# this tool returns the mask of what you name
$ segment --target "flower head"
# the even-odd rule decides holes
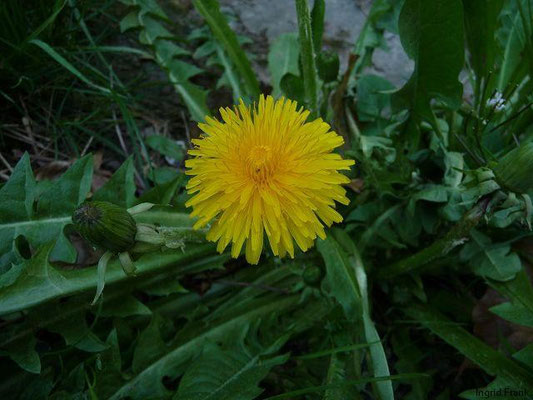
[[[321,119],[306,122],[309,112],[297,107],[296,102],[282,98],[276,101],[271,96],[261,97],[257,106],[249,107],[242,102],[234,109],[220,109],[223,122],[207,117],[206,122],[198,125],[205,135],[193,141],[195,148],[188,153],[195,158],[186,161],[187,175],[193,175],[187,186],[188,193],[195,195],[185,204],[193,209],[191,216],[198,218],[194,228],[201,228],[214,219],[206,238],[218,243],[217,249],[220,253],[232,242],[232,257],[238,257],[244,244],[247,262],[254,264],[258,262],[263,246],[265,232],[274,254],[282,257],[288,254],[294,256],[293,238],[302,251],[309,249],[317,236],[325,238],[323,223],[329,227],[332,223],[342,221],[342,216],[334,209],[335,201],[348,205],[348,200],[341,185],[350,181],[338,170],[347,170],[354,164],[354,160],[345,160],[332,151],[343,144],[343,138],[330,130],[330,126]]]
[[[506,108],[506,101],[503,97],[502,93],[497,91],[498,92],[495,92],[493,96],[487,100],[487,106],[492,107],[493,107],[496,112],[499,112]]]

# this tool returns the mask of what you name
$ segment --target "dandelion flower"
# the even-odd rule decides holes
[[[257,264],[262,251],[265,232],[274,254],[282,257],[288,254],[294,258],[294,240],[303,252],[313,246],[316,237],[325,238],[324,224],[328,226],[342,221],[342,217],[335,209],[335,201],[344,204],[349,204],[342,185],[350,180],[338,171],[347,170],[354,164],[354,160],[345,160],[332,151],[343,144],[343,138],[330,130],[330,126],[321,119],[306,122],[309,112],[297,107],[296,102],[282,98],[276,101],[271,96],[261,97],[257,106],[249,107],[242,102],[233,109],[220,109],[223,122],[209,117],[198,126],[205,134],[199,139],[193,140],[194,148],[187,153],[194,157],[186,161],[187,174],[193,176],[187,186],[188,193],[193,195],[185,206],[194,208],[190,217],[199,217],[193,228],[198,229],[213,221],[207,234],[207,240],[218,242],[217,249],[221,253],[231,243],[231,256],[237,258],[244,245],[247,262]]]

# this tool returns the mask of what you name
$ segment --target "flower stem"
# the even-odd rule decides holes
[[[309,103],[309,107],[312,112],[312,116],[316,115],[318,102],[317,99],[317,75],[315,61],[315,55],[313,43],[313,38],[311,24],[311,20],[307,0],[295,0],[298,20],[299,33],[299,37],[303,75],[306,99]]]

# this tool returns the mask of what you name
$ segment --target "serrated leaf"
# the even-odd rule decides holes
[[[101,188],[93,195],[92,200],[99,201],[107,201],[125,208],[129,208],[134,204],[135,198],[134,168],[132,155],[130,156]]]
[[[202,72],[200,68],[177,59],[173,59],[166,65],[171,75],[171,82],[176,83],[189,83],[187,80],[192,77],[196,76]]]
[[[161,60],[167,65],[171,62],[173,58],[186,55],[189,55],[189,51],[179,46],[171,40],[164,39],[160,39],[155,42],[155,49],[157,53]]]
[[[23,157],[20,159],[12,173],[10,178],[0,189],[0,214],[4,223],[25,220],[32,217],[33,213],[33,205],[35,193],[35,181],[31,167],[28,153],[24,153]]]
[[[271,84],[273,88],[272,94],[275,98],[281,95],[281,81],[284,76],[289,73],[298,76],[299,72],[298,62],[299,58],[299,43],[297,35],[294,33],[287,33],[281,35],[271,44],[268,55],[268,67],[271,77]]]
[[[233,64],[222,47],[217,42],[216,47],[216,55],[224,71],[222,76],[217,83],[217,88],[221,86],[222,83],[225,83],[231,90],[232,88],[234,102],[237,103],[244,97],[245,92],[242,87],[241,80]]]
[[[204,346],[202,354],[188,369],[180,381],[180,385],[174,399],[179,400],[253,400],[264,391],[257,386],[274,366],[286,363],[289,354],[273,356],[273,353],[277,352],[285,340],[277,340],[272,344],[266,347],[249,349],[245,341],[245,335],[248,329],[245,324],[243,332],[229,349],[222,349],[219,345],[209,342]]]
[[[88,155],[76,161],[59,179],[53,181],[49,188],[39,195],[37,203],[36,218],[41,219],[62,218],[70,223],[70,218],[75,209],[86,199],[91,187],[93,171],[93,164],[92,155]],[[27,233],[23,233],[31,243],[40,244],[48,238],[58,237],[55,248],[52,253],[52,259],[70,262],[75,262],[76,258],[76,252],[69,241],[64,235],[62,226],[58,224],[55,233],[48,225],[47,229],[41,229],[37,232]],[[40,240],[33,240],[37,233],[39,236]]]
[[[507,298],[518,307],[528,309],[529,314],[533,315],[533,288],[530,281],[529,275],[523,267],[516,275],[514,279],[504,282],[492,280],[488,281],[489,285],[491,286]]]
[[[145,138],[145,144],[154,150],[161,154],[172,158],[178,163],[182,161],[184,157],[185,153],[185,149],[179,145],[173,140],[167,137],[160,135],[152,135]]]
[[[114,299],[110,302],[105,302],[100,314],[105,317],[122,317],[122,318],[135,315],[151,315],[151,310],[145,305],[133,296],[131,295],[126,295],[119,298]]]
[[[191,117],[198,122],[204,121],[205,117],[210,114],[206,104],[207,98],[207,91],[187,81],[187,82],[182,81],[175,73],[171,72],[169,76],[177,92],[182,96],[183,100],[191,113]]]
[[[105,350],[107,347],[88,327],[85,317],[85,310],[84,310],[68,317],[68,319],[63,319],[47,328],[51,331],[55,332],[63,336],[65,343],[69,346],[73,346],[81,350],[89,352],[99,352]],[[60,308],[59,310],[53,310],[56,312],[61,312]]]
[[[169,19],[163,10],[159,5],[157,1],[153,0],[131,0],[130,5],[138,7],[140,9],[139,13],[141,17],[148,15],[153,16],[165,21]]]
[[[297,297],[287,296],[274,300],[266,298],[267,301],[256,301],[254,306],[225,320],[218,321],[207,326],[202,326],[202,329],[191,332],[189,336],[181,338],[179,342],[160,357],[119,387],[109,399],[121,399],[129,396],[134,400],[150,397],[167,397],[169,393],[162,383],[163,376],[175,377],[183,368],[186,362],[197,353],[197,349],[202,347],[209,341],[221,340],[230,332],[234,331],[236,327],[241,326],[262,317],[266,317],[275,311],[279,313],[288,308],[292,307],[297,301]]]
[[[444,158],[445,166],[445,170],[444,183],[448,186],[453,188],[457,188],[460,184],[463,178],[464,158],[462,153],[455,152],[451,152],[447,151]]]
[[[140,27],[140,23],[137,16],[137,11],[132,11],[126,15],[120,22],[120,30],[121,32],[125,32],[128,30]]]
[[[38,375],[41,371],[41,365],[40,358],[38,354],[35,349],[36,341],[33,335],[31,335],[30,338],[24,338],[13,342],[8,350],[8,353],[11,359],[16,362],[19,366],[27,371]]]
[[[10,178],[0,189],[0,261],[0,272],[3,273],[11,268],[11,263],[16,258],[12,253],[13,239],[19,235],[18,230],[23,229],[28,227],[28,221],[33,217],[33,206],[35,198],[35,181],[31,167],[28,154],[25,153],[14,169]],[[67,221],[61,220],[60,223],[64,223]]]
[[[220,6],[217,0],[193,0],[194,6],[206,21],[215,37],[221,44],[231,60],[243,81],[247,94],[253,98],[258,98],[260,93],[259,84],[255,74],[252,69],[250,62],[240,45],[239,41],[234,31],[229,27],[228,23],[220,10]]]
[[[48,258],[53,246],[53,242],[41,248],[31,260],[27,260],[24,269],[13,285],[0,289],[0,315],[6,314],[25,309],[55,298],[95,289],[97,282],[97,276],[95,268],[89,268],[59,271],[48,264]],[[187,271],[188,261],[199,259],[207,255],[214,254],[214,247],[210,244],[188,244],[186,252],[176,251],[164,253],[155,252],[141,256],[135,263],[137,270],[137,278],[141,279],[144,274],[150,275],[171,266],[175,266],[185,262],[183,271]],[[106,283],[107,287],[116,282],[132,279],[125,275],[117,259],[109,263],[106,273]]]
[[[206,103],[207,91],[187,80],[203,71],[193,65],[175,58],[190,53],[176,44],[174,36],[163,26],[162,21],[168,21],[167,16],[155,0],[132,0],[129,5],[140,7],[135,9],[122,20],[124,29],[135,27],[139,29],[139,41],[150,48],[154,55],[154,61],[160,65],[168,74],[169,80],[181,97],[188,109],[193,119],[201,122],[209,112]]]
[[[492,244],[490,238],[475,229],[470,232],[471,241],[465,245],[461,251],[460,256],[463,261],[468,261],[472,268],[473,272],[478,275],[500,281],[507,281],[513,279],[517,273],[521,270],[521,263],[517,254],[511,251],[510,245],[504,243],[496,244]]]
[[[216,42],[213,40],[208,40],[203,43],[203,44],[196,48],[196,49],[193,55],[193,58],[198,59],[206,57],[213,54],[216,50]],[[208,39],[209,35],[210,34],[206,33],[205,35]]]
[[[372,121],[384,117],[382,114],[387,108],[390,108],[390,102],[391,94],[383,92],[391,91],[394,87],[390,82],[382,77],[375,75],[365,74],[356,80],[357,102],[357,112],[360,121]]]
[[[395,96],[396,108],[409,107],[417,117],[432,120],[432,112],[430,108],[430,101],[436,98],[444,102],[449,108],[456,109],[461,105],[462,86],[457,78],[464,64],[463,8],[460,0],[406,0],[401,11],[399,22],[399,27],[401,42],[409,57],[415,61],[415,69],[409,81]]]
[[[158,39],[171,39],[173,36],[171,32],[170,32],[162,25],[160,21],[155,19],[144,15],[140,17],[142,22],[143,30],[140,34],[140,43],[147,45],[155,45]]]
[[[360,147],[365,157],[370,158],[376,152],[381,152],[384,158],[387,163],[392,163],[396,158],[396,149],[392,146],[393,144],[391,139],[385,137],[361,135],[359,142]]]

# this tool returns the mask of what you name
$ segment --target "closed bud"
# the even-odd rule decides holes
[[[493,168],[496,180],[501,186],[513,192],[520,193],[525,193],[529,190],[533,189],[533,143],[531,142],[519,147],[511,151],[499,160],[499,161]]]
[[[72,220],[77,231],[88,241],[92,244],[103,249],[116,253],[127,251],[135,244],[135,238],[137,230],[136,223],[126,209],[108,202],[98,201],[84,203],[73,212]]]

